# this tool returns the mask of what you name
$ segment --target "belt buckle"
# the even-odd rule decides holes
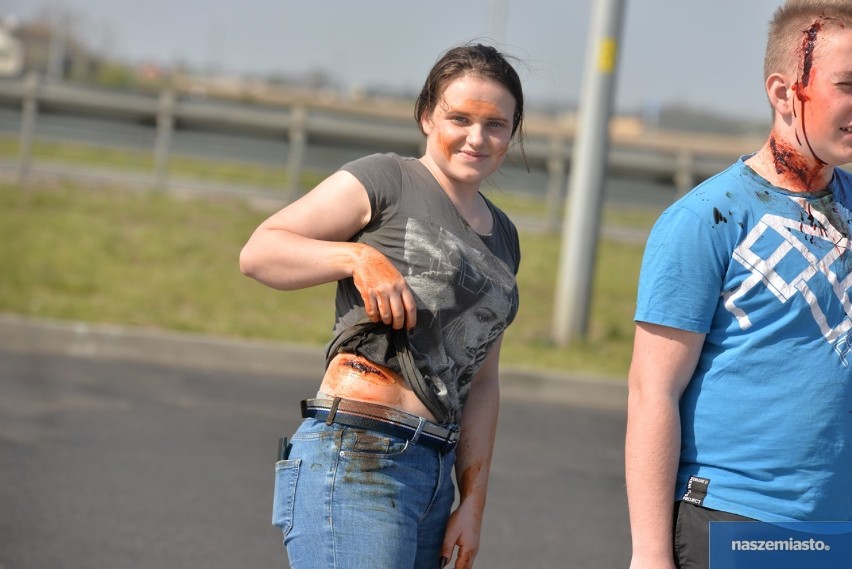
[[[460,430],[459,426],[457,424],[453,424],[446,427],[449,432],[444,440],[443,444],[440,450],[440,454],[446,454],[453,450],[456,446],[458,442]]]

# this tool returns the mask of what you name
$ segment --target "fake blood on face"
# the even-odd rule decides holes
[[[802,43],[802,57],[801,76],[793,87],[796,97],[800,104],[800,116],[802,135],[805,143],[819,166],[827,164],[816,153],[811,145],[807,132],[806,119],[807,115],[806,106],[810,99],[807,90],[814,72],[814,53],[819,35],[823,27],[823,21],[817,20],[808,29],[804,31]],[[799,117],[796,113],[794,103],[793,108],[794,117]],[[799,176],[804,182],[804,171]],[[798,132],[796,134],[797,140],[801,143]],[[808,176],[813,179],[814,175]]]
[[[823,26],[822,21],[818,20],[813,23],[811,27],[804,32],[802,50],[803,58],[801,82],[805,89],[809,84],[813,65],[814,51],[819,32]]]
[[[488,101],[470,100],[463,103],[456,108],[452,108],[451,112],[467,117],[472,122],[477,122],[487,125],[489,121],[503,116],[501,109],[496,105]],[[462,131],[441,131],[437,133],[438,146],[445,160],[449,162],[456,151],[464,146],[467,138],[467,129],[473,125],[469,125]],[[508,151],[508,144],[492,147],[491,135],[486,128],[481,134],[482,139],[479,148],[483,153],[501,159]]]

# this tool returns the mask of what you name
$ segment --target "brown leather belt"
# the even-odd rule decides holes
[[[423,445],[444,454],[452,450],[458,442],[459,430],[457,425],[439,425],[421,417],[386,406],[338,398],[331,399],[310,399],[301,401],[302,417],[320,420],[330,424],[335,423],[341,425],[367,429],[406,439],[414,443]]]

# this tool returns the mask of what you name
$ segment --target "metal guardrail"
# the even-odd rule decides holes
[[[169,159],[174,150],[173,139],[177,132],[203,132],[238,133],[250,137],[274,137],[286,142],[286,156],[282,155],[282,162],[287,164],[286,190],[290,196],[297,193],[307,153],[320,144],[356,149],[366,147],[412,155],[422,153],[424,141],[413,120],[410,110],[379,101],[346,104],[324,102],[317,99],[297,98],[274,105],[242,104],[180,96],[170,90],[149,94],[122,92],[44,81],[32,74],[22,79],[0,81],[0,106],[21,108],[17,167],[19,180],[26,181],[32,159],[32,150],[40,115],[53,113],[89,117],[117,122],[151,124],[156,130],[152,150],[155,160],[150,183],[157,188],[169,185]],[[730,137],[655,130],[646,132],[638,122],[615,118],[611,123],[608,168],[611,173],[628,178],[666,180],[682,192],[731,163],[739,155],[755,150],[763,142],[747,137]],[[547,181],[546,193],[549,204],[560,204],[570,169],[575,126],[571,116],[557,117],[531,114],[527,119],[523,152],[530,169],[545,173]],[[524,162],[515,148],[510,157],[516,164]]]

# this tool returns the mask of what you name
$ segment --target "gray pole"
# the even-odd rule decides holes
[[[587,332],[591,292],[599,228],[604,176],[608,152],[608,124],[613,104],[615,80],[622,16],[625,0],[593,0],[590,34],[588,43],[579,113],[578,131],[572,156],[568,202],[565,214],[554,311],[553,336],[555,344],[564,346]]]
[[[508,0],[492,0],[492,39],[498,46],[502,44],[506,41],[506,32],[508,16]]]

